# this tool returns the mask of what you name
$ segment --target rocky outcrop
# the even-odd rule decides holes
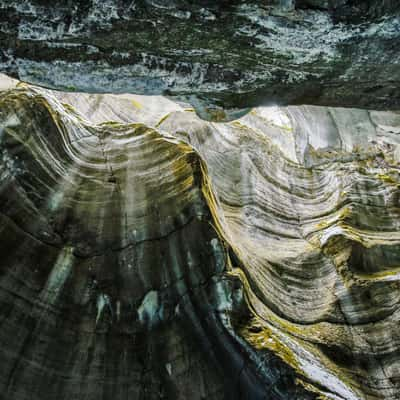
[[[349,106],[373,109],[400,109],[399,87],[400,75],[399,62],[400,18],[398,1],[311,0],[231,1],[212,2],[208,1],[162,0],[129,1],[125,0],[87,1],[1,0],[0,5],[0,70],[22,80],[44,86],[73,91],[148,94],[165,94],[192,104],[202,118],[222,121],[235,118],[244,113],[251,107],[263,104],[307,104],[337,106]]]
[[[0,290],[1,311],[0,349],[2,361],[1,392],[5,399],[162,399],[265,399],[397,399],[399,395],[399,324],[400,208],[399,200],[400,117],[398,113],[307,106],[297,107],[258,107],[242,118],[229,123],[212,123],[201,120],[190,107],[157,96],[107,95],[55,92],[10,82],[0,96],[1,169],[0,174],[1,247]]]

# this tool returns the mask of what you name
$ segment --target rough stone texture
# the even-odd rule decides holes
[[[399,399],[400,390],[399,284],[400,268],[400,113],[317,107],[258,107],[241,119],[228,123],[203,122],[190,108],[161,97],[103,95],[55,92],[9,82],[0,96],[0,175],[1,247],[0,275],[1,355],[0,392],[5,400],[82,399],[288,399]]]
[[[0,0],[0,70],[25,81],[59,89],[75,91],[172,95],[193,105],[202,118],[222,121],[237,117],[251,107],[262,104],[307,104],[337,106],[349,106],[373,109],[400,109],[400,54],[398,50],[400,38],[400,3],[396,0],[301,0],[239,1],[132,0]]]

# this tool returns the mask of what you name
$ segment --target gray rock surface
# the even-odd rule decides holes
[[[171,95],[180,100],[191,103],[203,118],[218,121],[233,119],[245,113],[249,107],[268,104],[306,104],[377,109],[400,109],[400,54],[398,50],[400,41],[399,1],[315,0],[247,1],[123,0],[57,1],[35,0],[0,0],[0,70],[24,81],[59,89],[75,91]]]

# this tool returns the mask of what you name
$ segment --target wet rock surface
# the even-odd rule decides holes
[[[191,108],[158,96],[112,95],[55,92],[7,81],[0,93],[0,197],[2,258],[0,262],[1,363],[0,390],[3,399],[206,399],[397,399],[399,395],[399,325],[400,207],[399,198],[400,122],[399,113],[308,106],[256,108],[239,120],[228,123],[210,123],[199,118]]]
[[[400,77],[398,44],[400,39],[400,7],[398,1],[304,0],[191,2],[182,0],[169,1],[153,0],[133,1],[129,0],[85,1],[1,0],[0,5],[0,70],[22,80],[44,86],[73,91],[149,94],[164,94],[191,103],[202,118],[217,121],[234,119],[247,111],[249,107],[266,104],[308,104],[332,106],[349,106],[372,109],[400,109],[399,85]]]

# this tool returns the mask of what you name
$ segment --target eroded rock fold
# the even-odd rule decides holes
[[[245,117],[225,124],[202,121],[190,108],[161,97],[98,95],[58,92],[21,84],[0,92],[0,198],[1,224],[0,311],[1,315],[0,346],[1,359],[0,390],[4,399],[207,399],[397,399],[399,394],[399,333],[400,207],[399,200],[400,118],[398,113],[307,106],[255,108]]]

